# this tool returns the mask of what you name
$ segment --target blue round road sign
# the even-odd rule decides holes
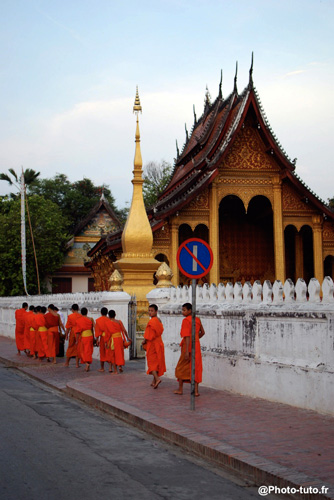
[[[186,276],[194,279],[198,279],[209,273],[213,263],[213,254],[209,245],[203,240],[196,238],[191,238],[182,243],[179,248],[177,254],[177,264],[181,272]]]

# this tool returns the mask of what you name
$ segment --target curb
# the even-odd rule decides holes
[[[320,491],[323,484],[317,479],[311,478],[302,473],[287,468],[248,452],[243,451],[227,444],[215,441],[207,437],[149,414],[129,405],[105,396],[96,397],[96,392],[88,389],[83,392],[76,387],[77,382],[67,384],[66,394],[114,416],[119,419],[170,444],[176,445],[198,456],[224,468],[233,473],[238,475],[242,474],[247,479],[254,482],[258,486],[264,485],[299,490],[300,486],[316,488]],[[334,495],[312,494],[302,494],[296,493],[290,496],[311,500],[315,499],[334,500]]]

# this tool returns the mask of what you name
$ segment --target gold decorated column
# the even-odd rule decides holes
[[[276,176],[272,178],[273,188],[274,201],[273,214],[274,236],[274,245],[275,267],[275,278],[283,283],[285,282],[285,252],[284,239],[283,220],[282,197],[282,188],[280,176]]]
[[[209,218],[209,243],[213,253],[213,265],[210,272],[210,283],[215,283],[217,286],[220,280],[219,261],[219,209],[218,205],[217,184],[213,182],[209,191],[209,205],[210,209]]]
[[[323,259],[323,252],[322,229],[322,215],[316,215],[312,217],[313,234],[314,264],[314,276],[319,282],[321,286],[324,278]]]
[[[172,282],[173,286],[178,286],[179,282],[179,272],[176,258],[179,244],[178,231],[178,226],[173,220],[171,223],[171,253],[170,266],[173,273]]]

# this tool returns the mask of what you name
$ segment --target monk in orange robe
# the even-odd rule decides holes
[[[144,337],[143,346],[146,351],[146,359],[148,367],[147,374],[153,374],[153,380],[151,385],[155,390],[161,382],[160,378],[166,371],[164,349],[164,345],[161,337],[163,332],[163,326],[160,320],[157,316],[158,308],[156,304],[151,304],[148,309],[148,313],[150,318],[145,330]]]
[[[90,365],[92,362],[92,358],[94,343],[94,328],[95,324],[92,318],[87,317],[87,308],[83,307],[81,310],[81,317],[77,319],[76,324],[77,333],[81,334],[80,335],[80,339],[78,343],[79,354],[81,363],[86,365],[85,370],[87,373],[90,369]]]
[[[123,343],[122,346],[122,350],[123,360],[124,358],[124,349],[128,347],[132,344],[132,340],[129,337],[126,329],[122,321],[117,319],[116,318],[116,314],[114,310],[113,313],[115,313],[114,319],[119,323],[121,331]],[[120,372],[123,372],[123,367],[125,364],[125,359],[124,361],[124,365],[117,365]],[[109,313],[111,312],[110,310]]]
[[[24,343],[25,351],[28,356],[32,355],[31,349],[30,332],[30,325],[28,319],[29,317],[33,317],[34,315],[34,307],[32,304],[29,308],[29,311],[26,312],[25,321],[24,339]]]
[[[46,307],[42,306],[37,306],[37,312],[35,320],[38,329],[37,338],[38,357],[41,362],[44,357],[48,358],[47,359],[49,362],[48,353],[48,347],[47,336],[48,328],[47,330],[45,319]]]
[[[33,357],[33,359],[37,359],[38,348],[37,341],[38,327],[36,323],[36,320],[37,308],[33,306],[29,306],[33,308],[30,312],[32,312],[32,314],[27,314],[26,322],[26,326],[29,331],[30,353]]]
[[[27,313],[28,305],[25,301],[22,305],[22,308],[15,311],[15,318],[16,322],[15,331],[15,337],[18,354],[19,355],[21,355],[21,351],[25,351],[25,342],[24,338],[25,322],[26,315]]]
[[[119,321],[115,319],[116,314],[114,310],[110,310],[108,314],[110,323],[110,328],[112,332],[110,345],[109,349],[111,350],[113,370],[114,375],[118,373],[118,368],[121,373],[123,370],[123,366],[125,365],[124,354],[124,349],[122,332],[122,328]]]
[[[48,313],[45,314],[45,320],[46,326],[48,330],[47,339],[48,348],[47,355],[49,358],[53,358],[53,363],[56,364],[57,346],[59,350],[59,338],[60,318],[58,314],[56,313],[54,305],[50,304],[48,307]]]
[[[107,346],[111,338],[110,320],[107,316],[108,310],[105,306],[101,310],[101,316],[96,320],[95,331],[95,336],[97,340],[97,345],[100,349],[100,369],[97,371],[104,372],[104,363],[107,362],[109,363],[109,372],[112,372],[112,354],[111,349],[107,349],[106,345]]]
[[[182,313],[184,317],[181,328],[180,334],[182,338],[181,344],[181,355],[175,370],[175,375],[179,383],[179,388],[173,392],[174,394],[183,395],[183,382],[191,383],[191,366],[192,322],[192,304],[186,302],[182,307]],[[204,336],[205,332],[200,319],[196,317],[195,320],[195,396],[199,396],[198,386],[202,381],[202,359],[199,339]]]
[[[66,327],[65,340],[69,340],[67,349],[66,354],[66,361],[64,366],[68,368],[71,357],[76,357],[76,367],[79,368],[79,358],[78,347],[79,335],[77,331],[76,324],[77,320],[82,316],[79,312],[79,308],[78,304],[73,304],[71,308],[72,314],[69,315],[66,323]]]

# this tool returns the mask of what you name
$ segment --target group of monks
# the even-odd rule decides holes
[[[48,313],[45,306],[30,306],[28,312],[28,303],[23,303],[22,308],[15,311],[16,324],[15,335],[18,354],[24,351],[27,355],[36,359],[56,362],[56,358],[59,353],[60,339],[62,335],[68,342],[68,348],[66,354],[65,368],[69,366],[70,359],[75,358],[77,367],[85,363],[85,371],[89,372],[93,352],[94,344],[100,347],[100,361],[101,367],[99,371],[104,372],[104,362],[109,363],[109,372],[116,374],[123,371],[124,362],[124,347],[128,347],[131,341],[122,322],[115,319],[116,315],[114,309],[109,311],[105,307],[101,309],[101,316],[96,321],[88,316],[87,308],[83,307],[80,312],[78,304],[73,304],[65,328],[57,308],[52,304],[48,306]]]
[[[116,374],[123,371],[124,363],[124,349],[130,345],[131,341],[123,324],[120,320],[116,320],[115,310],[108,311],[104,306],[101,310],[101,315],[96,321],[88,316],[87,308],[83,307],[80,312],[78,304],[73,304],[65,328],[57,308],[52,304],[48,306],[48,313],[44,306],[30,306],[28,312],[28,303],[23,303],[22,308],[15,311],[16,325],[15,336],[19,355],[22,351],[36,359],[56,362],[56,357],[59,352],[60,340],[63,331],[68,344],[66,355],[65,367],[69,366],[70,358],[75,358],[77,367],[85,363],[85,371],[89,372],[92,359],[94,344],[100,348],[100,372],[104,372],[104,364],[109,363],[109,372]],[[158,307],[154,304],[150,304],[148,311],[150,319],[145,330],[144,336],[143,347],[146,352],[147,368],[147,373],[153,376],[151,386],[156,390],[161,382],[161,377],[166,371],[164,344],[162,340],[163,326],[161,321],[158,317]],[[192,306],[189,302],[182,305],[183,319],[180,332],[181,338],[181,354],[175,370],[175,375],[179,384],[174,393],[178,395],[183,395],[183,383],[191,381],[191,346],[192,324]],[[205,333],[200,319],[195,317],[195,396],[199,396],[198,386],[202,381],[202,361],[200,343],[200,339]]]
[[[155,390],[161,382],[161,376],[166,372],[166,368],[164,352],[164,345],[162,340],[163,326],[157,315],[158,307],[154,304],[150,304],[148,311],[150,319],[145,330],[144,336],[143,347],[146,352],[146,357],[148,369],[146,374],[151,374],[153,378],[151,385]],[[191,368],[192,306],[189,302],[182,305],[182,314],[184,318],[182,322],[180,334],[181,336],[181,354],[175,370],[175,375],[178,381],[179,385],[174,394],[183,395],[183,383],[191,383]],[[199,391],[198,387],[202,380],[202,360],[200,344],[200,338],[202,338],[205,332],[200,319],[196,316],[195,321],[195,396],[199,397]]]
[[[57,307],[51,304],[47,308],[43,306],[30,306],[28,311],[28,304],[24,302],[21,309],[15,310],[16,327],[15,332],[15,336],[18,353],[20,355],[22,351],[35,359],[51,361],[56,364],[56,357],[59,353],[60,345],[61,332],[65,330]]]

